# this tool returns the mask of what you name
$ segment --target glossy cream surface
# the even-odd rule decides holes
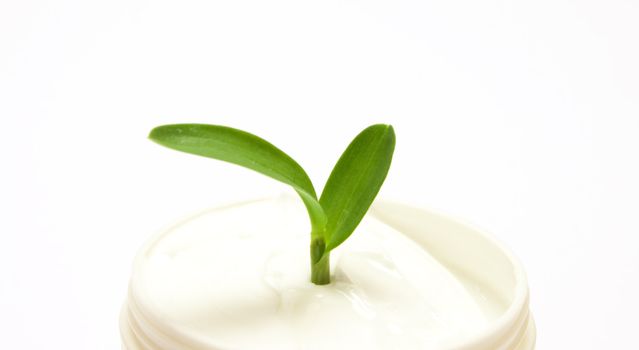
[[[177,344],[184,344],[184,348],[223,349],[441,349],[479,332],[499,314],[499,307],[482,296],[479,290],[432,257],[426,249],[371,215],[367,216],[349,239],[331,253],[332,283],[326,286],[316,286],[309,282],[309,223],[304,207],[297,198],[284,196],[273,199],[251,202],[205,212],[175,226],[153,241],[138,258],[131,284],[135,302],[146,316],[150,327],[167,328]]]

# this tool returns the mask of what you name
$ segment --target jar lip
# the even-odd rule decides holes
[[[486,348],[522,350],[527,349],[518,347],[521,342],[531,342],[523,338],[532,336],[533,344],[535,335],[534,323],[528,307],[529,295],[526,275],[523,266],[516,256],[502,243],[490,234],[473,224],[468,224],[465,220],[419,205],[408,204],[404,201],[398,201],[386,199],[378,199],[373,207],[375,208],[386,205],[398,206],[412,208],[461,226],[484,239],[496,248],[508,261],[512,266],[515,282],[514,293],[511,301],[503,313],[481,330],[466,337],[452,348],[457,350]],[[121,332],[124,339],[127,328],[130,335],[137,336],[135,332],[131,333],[129,325],[132,321],[130,317],[131,308],[135,308],[142,322],[149,323],[148,327],[169,338],[175,337],[184,341],[188,347],[193,346],[202,347],[203,343],[192,337],[187,330],[177,328],[172,325],[162,325],[162,319],[144,312],[135,300],[140,300],[141,296],[136,293],[138,281],[131,278],[128,299],[124,306],[122,313],[130,316],[121,316]],[[132,277],[139,274],[144,259],[157,243],[181,225],[208,213],[212,210],[222,210],[274,199],[273,196],[234,202],[212,208],[205,209],[178,221],[158,232],[140,248],[135,258],[133,266]]]

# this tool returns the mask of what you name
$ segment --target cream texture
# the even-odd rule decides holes
[[[326,286],[316,286],[309,282],[309,223],[300,200],[286,196],[251,202],[205,212],[170,229],[147,246],[138,258],[131,285],[131,292],[137,308],[150,325],[160,323],[167,341],[164,349],[304,349],[445,349],[479,332],[504,311],[505,306],[486,296],[481,289],[452,272],[414,241],[371,215],[367,216],[349,239],[331,253],[332,283]]]

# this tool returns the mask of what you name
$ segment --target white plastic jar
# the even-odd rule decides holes
[[[307,281],[308,255],[307,247],[308,223],[303,207],[297,198],[283,197],[240,203],[203,212],[179,223],[162,232],[144,245],[135,260],[127,301],[122,310],[120,326],[124,349],[133,350],[321,349],[379,349],[532,350],[535,342],[535,328],[528,306],[528,288],[523,267],[504,247],[482,232],[458,221],[439,214],[405,205],[378,200],[351,238],[331,254],[334,281],[329,286],[316,286]]]

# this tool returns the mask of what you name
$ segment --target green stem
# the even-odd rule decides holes
[[[325,250],[326,245],[323,238],[314,238],[311,242],[311,282],[317,285],[325,285],[330,283],[330,252]]]

